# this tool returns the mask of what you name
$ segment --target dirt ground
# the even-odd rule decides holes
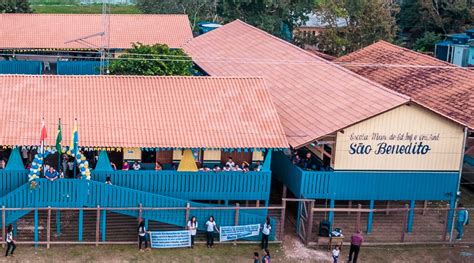
[[[57,245],[48,250],[43,247],[38,248],[37,255],[33,246],[19,246],[15,258],[0,257],[0,262],[235,262],[252,262],[252,255],[255,250],[260,252],[257,245],[238,245],[221,245],[213,249],[208,249],[203,245],[199,245],[194,249],[174,249],[154,250],[143,252],[138,252],[135,246],[116,245],[112,246],[101,246],[97,248],[93,246],[61,246]],[[474,262],[474,247],[437,247],[363,247],[358,262]],[[284,250],[278,245],[271,245],[270,250],[272,254],[272,262],[331,262],[328,252],[320,250],[319,251],[302,247],[290,248]],[[347,246],[342,252],[341,262],[346,262],[348,250]]]

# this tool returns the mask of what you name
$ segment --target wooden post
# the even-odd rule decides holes
[[[236,203],[236,208],[235,212],[234,225],[237,226],[239,225],[239,214],[240,204],[238,203]],[[233,245],[237,245],[237,244],[234,240]]]
[[[361,228],[361,212],[360,210],[362,209],[362,205],[360,204],[358,204],[358,209],[357,216],[356,227],[355,232],[359,231]]]
[[[407,204],[405,204],[405,208],[403,218],[403,224],[401,236],[401,242],[405,242],[405,234],[407,227],[408,215],[409,209],[409,205]]]
[[[348,203],[348,208],[351,209],[352,209],[352,201],[351,199]],[[351,213],[350,209],[347,213],[349,216]]]
[[[311,201],[307,211],[308,215],[307,230],[306,235],[305,246],[309,246],[308,245],[311,240],[312,234],[313,218],[313,214],[314,202],[316,201],[312,200]]]
[[[413,199],[410,203],[410,209],[408,214],[407,227],[407,232],[410,233],[412,232],[414,216],[415,202]]]
[[[282,208],[280,222],[280,238],[282,242],[284,241],[285,227],[285,222],[286,204],[286,200],[282,200]]]
[[[51,207],[49,206],[48,205],[47,222],[47,249],[51,248],[50,247],[51,235]]]
[[[284,185],[283,186],[282,198],[286,198],[287,196],[287,187],[288,186]]]
[[[95,237],[96,241],[96,247],[100,246],[99,245],[100,235],[100,216],[101,218],[100,211],[100,207],[98,204],[96,214],[96,233]]]
[[[372,231],[373,217],[373,213],[374,205],[375,201],[373,200],[371,200],[370,203],[370,211],[368,215],[367,226],[367,234],[370,234]]]
[[[6,231],[6,225],[5,227],[6,221],[6,213],[5,206],[2,206],[2,241],[5,241]],[[5,242],[2,242],[2,248],[5,247]]]
[[[61,235],[61,212],[58,208],[58,210],[56,210],[56,234],[57,236]]]
[[[256,203],[256,207],[260,207],[260,200],[257,200]]]
[[[142,205],[140,202],[139,206],[138,219],[139,224],[140,223],[142,219],[142,212],[143,214],[142,209]]]
[[[423,209],[421,214],[424,215],[426,215],[426,211],[428,206],[428,202],[429,201],[425,200],[423,205]]]
[[[83,241],[83,209],[79,209],[78,227],[78,241],[81,242]]]
[[[102,211],[101,228],[102,242],[105,242],[106,240],[106,211],[105,209],[103,210]]]
[[[185,229],[187,225],[189,220],[190,220],[190,203],[187,203],[186,205],[185,220],[186,220],[185,223]]]
[[[446,217],[446,222],[444,226],[442,227],[444,228],[443,233],[442,240],[445,241],[447,240],[448,227],[450,212],[450,204],[447,204]]]
[[[35,248],[38,248],[38,238],[39,240],[38,231],[38,210],[36,207],[34,210],[34,242]],[[36,192],[38,192],[37,190]]]
[[[389,215],[390,213],[391,212],[387,209],[390,209],[391,201],[387,201],[387,205],[386,206],[387,210],[386,211],[386,215]]]

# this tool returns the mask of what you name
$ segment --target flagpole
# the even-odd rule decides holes
[[[58,151],[58,171],[57,169],[58,173],[59,173],[61,166],[61,159],[62,151]],[[61,118],[59,118],[59,127],[57,128],[59,128],[61,124]],[[62,171],[64,175],[66,172],[66,171]],[[58,133],[59,133],[59,129],[58,129]]]
[[[73,151],[75,147],[76,149],[76,150],[74,154],[74,179],[76,179],[77,169],[77,157],[78,145],[77,147],[75,146],[74,137],[74,132],[78,132],[74,130],[77,126],[77,118],[75,118],[74,122],[73,133],[73,149],[72,149]]]
[[[44,145],[44,137],[41,141],[41,149],[43,161],[42,162],[42,167],[43,177],[45,177],[45,172],[44,168],[45,166]],[[45,126],[44,119],[44,117],[42,117],[42,122],[41,133],[42,133]]]

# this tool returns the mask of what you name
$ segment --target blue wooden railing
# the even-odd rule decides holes
[[[93,172],[92,179],[97,181],[104,182],[107,176],[110,176],[113,184],[137,190],[189,200],[269,200],[271,181],[271,172],[249,172],[245,173],[241,172],[182,172],[166,170],[162,171],[151,171],[143,170],[141,171],[127,171]]]
[[[286,185],[295,196],[316,199],[353,200],[450,200],[456,195],[459,172],[453,172],[411,171],[306,171],[292,164],[287,156],[281,153],[275,153],[273,157],[272,166],[273,176]]]
[[[141,204],[144,207],[180,207],[185,208],[188,203],[193,207],[199,207],[203,210],[192,210],[190,214],[197,217],[201,222],[205,222],[210,215],[214,216],[217,222],[221,225],[233,225],[235,218],[235,209],[226,210],[204,209],[212,205],[184,200],[150,193],[117,186],[91,181],[71,179],[59,179],[53,182],[50,182],[44,179],[38,179],[36,189],[31,189],[29,183],[23,185],[13,191],[0,199],[0,205],[12,208],[30,208],[32,209],[40,207],[88,207],[117,208],[114,212],[134,217],[138,216],[138,210],[120,210],[119,208],[128,208],[137,207]],[[143,211],[143,217],[146,219],[179,226],[185,226],[185,209],[177,210]],[[254,224],[264,222],[267,213],[267,209],[252,209],[239,212],[239,224]],[[23,210],[21,211],[6,211],[7,218],[6,223],[10,224],[27,214],[30,210]],[[201,229],[204,230],[204,225],[201,223]]]
[[[19,60],[7,61],[2,61],[4,60],[0,61],[0,74],[42,74],[43,67],[43,63],[40,61],[23,61]]]
[[[0,197],[1,197],[9,193],[15,189],[26,183],[28,180],[28,171],[26,170],[9,170],[1,169],[0,172]]]

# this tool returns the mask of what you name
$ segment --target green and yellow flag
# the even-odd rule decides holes
[[[57,136],[56,141],[56,146],[55,146],[59,154],[63,153],[62,152],[61,141],[62,143],[62,134],[61,123],[61,119],[59,119],[58,128]]]

